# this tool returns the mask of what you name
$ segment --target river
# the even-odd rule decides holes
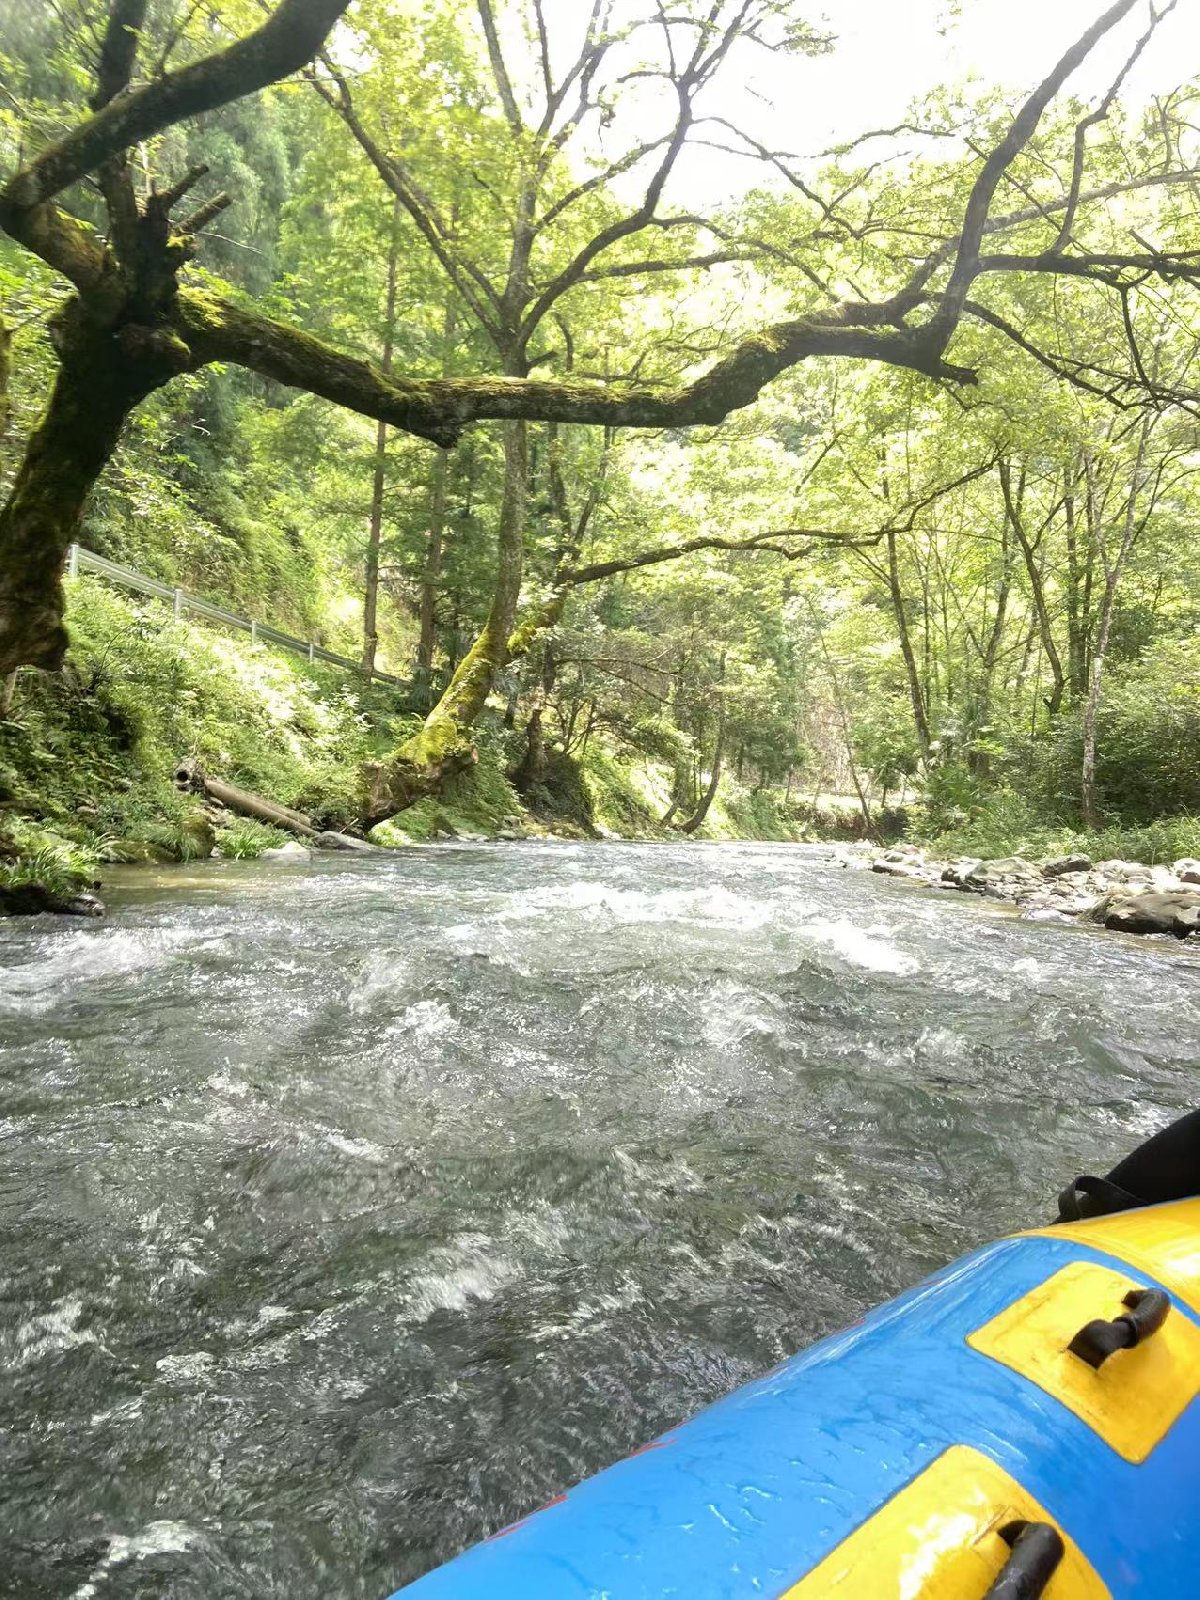
[[[109,921],[0,924],[0,1415],[4,1600],[381,1600],[391,1590],[971,1246],[1052,1214],[1057,1187],[1080,1171],[1102,1168],[1200,1094],[1200,951],[1021,921],[992,903],[898,886],[805,847],[528,844],[431,847],[368,860],[323,857],[311,866],[229,863],[116,876]]]

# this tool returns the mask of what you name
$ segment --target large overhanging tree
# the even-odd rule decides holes
[[[279,0],[259,28],[180,69],[138,71],[149,0],[110,0],[90,115],[23,165],[0,189],[0,227],[72,286],[51,330],[60,366],[46,412],[33,432],[0,521],[0,675],[25,664],[56,670],[67,648],[61,569],[88,497],[132,410],[171,379],[214,362],[230,362],[446,447],[480,419],[653,427],[717,424],[789,368],[808,359],[842,357],[883,363],[957,385],[975,383],[976,371],[947,355],[964,320],[976,319],[1023,343],[1069,381],[1161,405],[1188,400],[1146,373],[1131,320],[1126,366],[1099,370],[1031,346],[1020,328],[972,293],[979,280],[1040,274],[1089,282],[1123,298],[1148,279],[1167,284],[1200,277],[1195,252],[1168,253],[1138,240],[1131,251],[1095,253],[1075,243],[1085,208],[1131,188],[1188,181],[1192,174],[1168,165],[1089,187],[1086,176],[1087,129],[1110,108],[1112,94],[1076,128],[1066,184],[1056,196],[1006,210],[996,197],[1067,79],[1139,1],[1115,0],[1072,45],[980,158],[957,223],[883,295],[835,298],[742,338],[698,375],[673,385],[529,377],[528,340],[552,305],[517,274],[508,304],[482,307],[496,322],[497,374],[467,379],[411,379],[382,372],[250,307],[188,282],[186,270],[202,230],[228,202],[220,195],[177,217],[204,174],[190,171],[139,197],[129,172],[128,151],[174,124],[229,103],[305,68],[320,56],[350,0]],[[512,633],[520,595],[521,435],[509,428],[510,502],[501,514],[497,592],[480,641],[462,663],[420,736],[378,778],[370,809],[378,817],[407,804],[468,756],[467,730],[505,661],[528,637]],[[607,252],[655,223],[669,166],[693,124],[693,99],[721,58],[721,44],[792,10],[777,0],[715,1],[691,19],[693,49],[670,60],[681,115],[661,150],[644,152],[654,163],[643,201],[621,224],[599,231],[569,265],[576,278],[602,271]],[[546,104],[580,120],[600,109],[588,91],[610,42],[607,6],[595,0],[575,65],[557,82],[547,67]],[[530,127],[513,94],[490,4],[479,10],[507,119],[533,170],[562,125],[554,116]],[[100,189],[108,221],[103,237],[81,224],[59,198],[86,179]],[[410,212],[405,173],[381,151],[378,170]],[[335,74],[322,79],[343,115],[354,110],[349,91]],[[1048,234],[1035,248],[1018,248],[1038,223]],[[784,529],[769,536],[773,546],[811,531]],[[560,589],[593,573],[564,569]],[[1133,54],[1170,8],[1152,16]]]

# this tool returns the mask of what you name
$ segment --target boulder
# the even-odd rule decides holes
[[[1200,859],[1192,858],[1182,858],[1173,864],[1172,870],[1176,878],[1183,884],[1189,884],[1200,885]]]
[[[1093,864],[1089,855],[1082,853],[1076,853],[1049,860],[1042,865],[1042,873],[1048,878],[1056,878],[1066,874],[1090,871]]]
[[[1172,869],[1163,865],[1155,865],[1150,869],[1149,880],[1149,885],[1152,889],[1163,892],[1174,892],[1185,886],[1182,880],[1176,875]]]
[[[1142,863],[1113,859],[1095,864],[1095,871],[1107,879],[1118,882],[1150,881],[1153,869]]]
[[[266,849],[260,855],[260,860],[295,861],[308,861],[312,857],[309,849],[295,840],[289,840],[283,845]]]
[[[376,853],[380,848],[367,841],[333,830],[316,833],[311,842],[315,849],[363,853]]]
[[[1043,881],[1041,869],[1022,857],[1002,857],[982,862],[964,877],[964,886],[988,895],[1016,899],[1024,892],[1029,892]]]
[[[898,878],[913,880],[921,880],[923,875],[916,866],[910,862],[899,860],[893,860],[883,857],[873,862],[871,868],[873,872]]]
[[[1115,931],[1140,934],[1168,934],[1181,939],[1200,932],[1200,890],[1185,889],[1172,892],[1114,893],[1102,899],[1088,915],[1088,919]]]
[[[99,850],[100,859],[106,863],[140,865],[172,863],[178,859],[177,854],[167,847],[151,841],[140,839],[116,839],[106,841]]]
[[[980,858],[964,858],[950,864],[945,867],[941,875],[941,881],[954,888],[969,892],[982,892],[980,886],[971,881],[972,877],[984,864]]]
[[[211,819],[204,810],[198,810],[181,820],[180,829],[191,855],[203,857],[208,856],[216,843],[216,833]]]
[[[907,863],[911,865],[918,865],[923,863],[925,859],[924,851],[917,846],[910,843],[900,843],[887,849],[879,859],[889,863]]]

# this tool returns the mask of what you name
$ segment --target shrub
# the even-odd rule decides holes
[[[1142,824],[1159,817],[1200,814],[1200,641],[1194,638],[1166,641],[1106,685],[1098,716],[1096,775],[1102,810],[1116,822]],[[1081,715],[1077,713],[1062,721],[1041,762],[1040,786],[1046,802],[1059,814],[1077,820],[1083,740]]]
[[[284,831],[252,819],[239,819],[218,830],[218,848],[222,856],[228,859],[257,859],[266,849],[279,847],[293,837]]]

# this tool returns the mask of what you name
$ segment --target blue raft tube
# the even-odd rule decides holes
[[[1191,1198],[1031,1232],[988,1245],[720,1401],[635,1454],[403,1590],[404,1600],[751,1600],[1161,1600],[1189,1600],[1200,1595],[1200,1200]]]

